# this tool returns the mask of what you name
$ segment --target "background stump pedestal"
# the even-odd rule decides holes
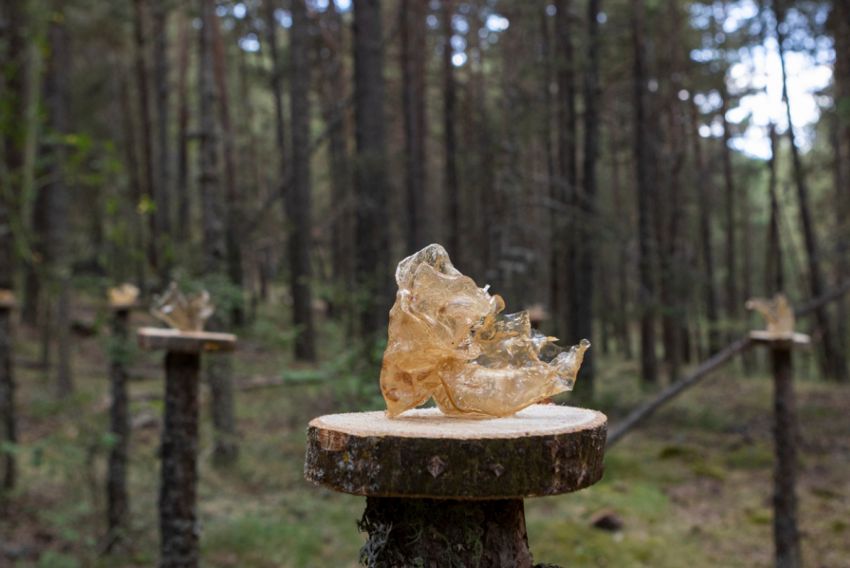
[[[361,559],[369,566],[436,565],[440,566],[525,567],[533,565],[526,534],[523,498],[572,492],[594,484],[602,477],[607,418],[597,411],[553,405],[534,405],[508,418],[485,420],[448,418],[436,409],[417,409],[391,420],[382,412],[328,415],[314,419],[309,426],[304,477],[317,484],[338,491],[367,497],[367,506],[359,526],[370,535],[361,552]]]
[[[108,529],[106,550],[111,551],[125,539],[129,504],[127,485],[127,467],[130,432],[130,420],[127,387],[127,366],[130,353],[128,339],[128,328],[131,311],[140,307],[137,303],[110,303],[109,307],[112,314],[112,337],[109,351],[110,361],[109,375],[111,396],[110,417],[110,432],[114,438],[109,454],[107,480],[107,519]]]
[[[799,568],[802,564],[799,531],[797,523],[796,473],[797,469],[797,446],[796,435],[797,431],[796,404],[793,386],[792,367],[792,348],[797,347],[807,347],[810,343],[810,337],[801,333],[778,334],[762,331],[752,331],[749,337],[756,343],[770,346],[774,385],[774,428],[775,446],[774,491],[773,499],[774,513],[773,527],[774,531],[775,561],[776,568]]]
[[[165,411],[161,450],[161,477],[159,501],[159,516],[161,541],[160,568],[192,568],[199,565],[198,532],[196,510],[198,432],[198,396],[201,353],[207,351],[225,351],[235,349],[236,337],[229,334],[205,332],[182,332],[177,330],[154,328],[143,328],[138,331],[139,345],[148,350],[165,349]]]

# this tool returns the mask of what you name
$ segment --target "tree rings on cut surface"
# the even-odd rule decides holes
[[[436,409],[417,409],[390,420],[383,411],[328,415],[317,418],[309,423],[305,476],[310,481],[337,491],[363,496],[463,499],[514,499],[572,492],[592,485],[602,477],[607,425],[607,416],[594,410],[554,405],[533,405],[510,417],[482,420],[447,417]]]

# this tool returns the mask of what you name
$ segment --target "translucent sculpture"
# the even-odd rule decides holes
[[[773,299],[755,298],[748,300],[745,305],[748,309],[757,311],[765,317],[767,324],[767,333],[778,336],[794,334],[795,320],[794,312],[787,298],[781,293],[775,295]]]
[[[109,303],[113,306],[131,306],[137,302],[140,290],[133,284],[125,283],[120,286],[109,288],[108,293]]]
[[[206,290],[196,294],[187,296],[179,288],[176,283],[172,282],[164,294],[155,297],[151,311],[153,315],[173,328],[183,331],[202,331],[206,321],[214,312],[214,307]]]
[[[388,343],[384,356],[380,381],[389,416],[394,417],[433,398],[442,412],[448,415],[482,418],[508,416],[532,404],[572,388],[589,342],[585,340],[566,351],[553,344],[556,338],[545,336],[532,329],[527,311],[502,315],[505,306],[501,296],[493,295],[454,268],[443,246],[432,244],[401,261],[396,270],[398,289],[395,303],[390,312]]]

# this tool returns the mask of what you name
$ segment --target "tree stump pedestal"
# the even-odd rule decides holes
[[[775,453],[773,505],[775,510],[773,524],[775,552],[775,565],[779,568],[799,568],[802,564],[799,531],[797,523],[796,473],[797,469],[797,445],[796,436],[798,428],[796,414],[796,406],[792,374],[792,349],[796,347],[808,347],[810,343],[809,336],[799,333],[778,334],[765,331],[751,331],[750,337],[754,343],[768,346],[771,351],[771,359],[774,381],[774,423]]]
[[[155,328],[141,328],[138,332],[139,345],[145,350],[165,350],[165,410],[161,449],[161,476],[159,502],[159,518],[161,542],[159,567],[164,568],[193,568],[199,566],[199,531],[197,526],[196,505],[199,402],[198,397],[200,365],[202,352],[234,350],[237,338],[232,334],[205,332],[183,332],[178,330]]]
[[[16,306],[15,294],[12,290],[0,288],[0,445],[8,444],[10,447],[17,443],[16,415],[15,410],[15,384],[13,370],[13,332],[12,313]],[[6,451],[0,451],[0,497],[5,491],[13,489],[16,482],[17,468],[14,452],[10,449]]]
[[[127,468],[130,428],[129,400],[127,390],[127,369],[130,352],[128,338],[129,323],[131,311],[141,306],[136,302],[109,302],[109,308],[112,315],[112,335],[109,350],[111,403],[110,408],[110,430],[113,440],[108,460],[107,487],[107,519],[108,529],[106,547],[107,552],[114,550],[125,538],[129,505],[127,486]]]
[[[523,499],[572,492],[595,484],[602,476],[607,424],[607,417],[598,411],[554,405],[533,405],[508,418],[481,420],[446,417],[437,409],[417,409],[391,420],[382,412],[327,415],[315,419],[309,423],[305,476],[312,483],[337,491],[367,497],[366,508],[359,527],[370,535],[361,552],[361,561],[372,567],[425,566],[531,567],[533,558],[528,546]]]

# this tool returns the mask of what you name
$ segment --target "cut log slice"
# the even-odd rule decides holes
[[[510,417],[485,420],[451,418],[433,408],[412,410],[393,420],[382,411],[321,416],[310,422],[304,476],[312,482],[340,492],[373,497],[404,497],[458,499],[512,499],[568,493],[590,486],[602,477],[607,425],[607,416],[594,410],[554,405],[533,405]]]
[[[804,346],[808,346],[812,341],[808,335],[796,332],[779,334],[761,330],[763,331],[751,331],[749,335],[754,342],[770,344],[777,344],[775,343]]]
[[[200,331],[202,332],[190,332],[164,328],[157,328],[145,327],[138,330],[137,335],[140,348],[148,350],[163,350],[172,352],[195,353],[218,351],[234,351],[236,344],[236,336],[231,334]]]

